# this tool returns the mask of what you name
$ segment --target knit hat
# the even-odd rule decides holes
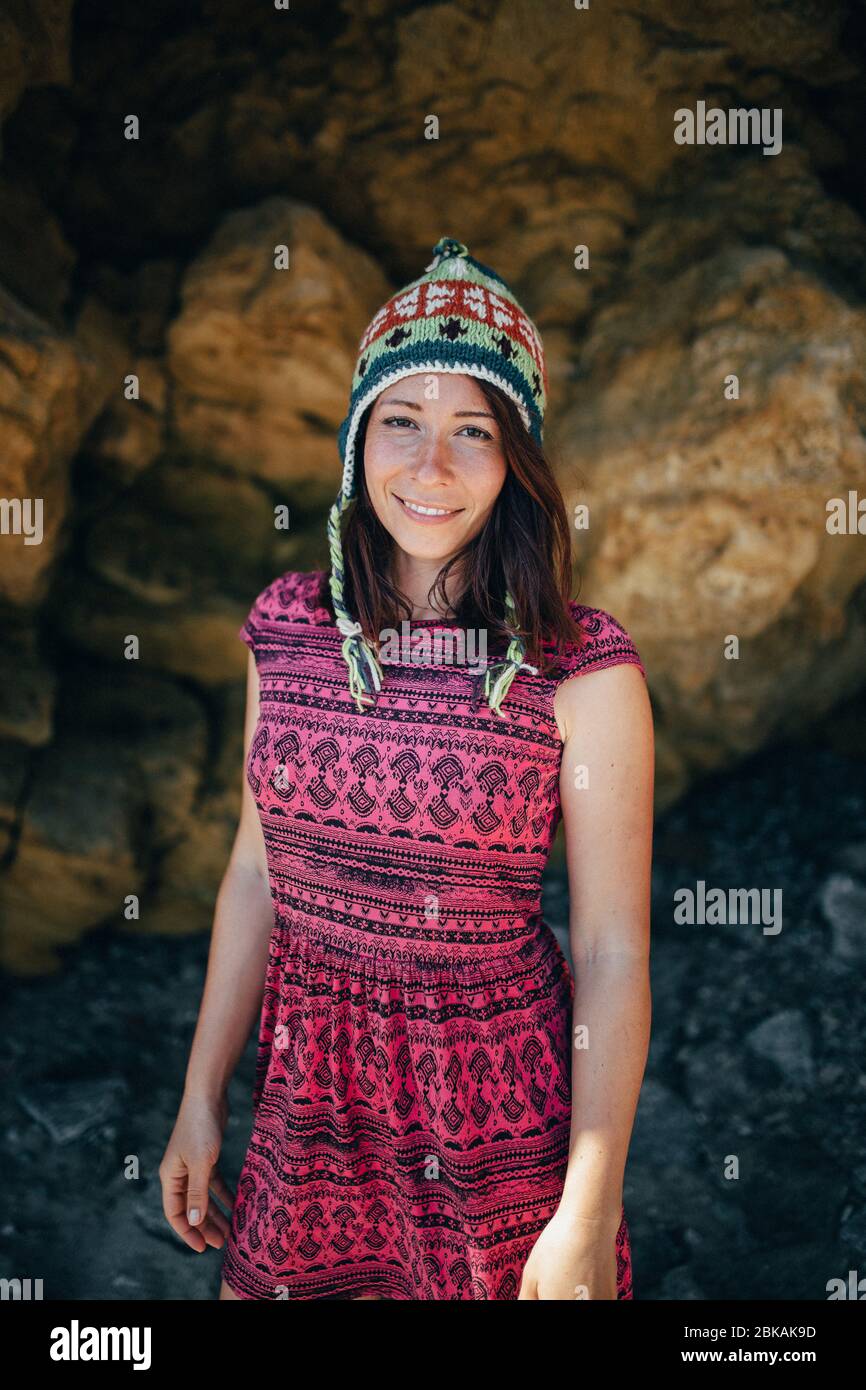
[[[376,313],[360,341],[348,413],[339,430],[338,440],[343,466],[342,487],[329,513],[330,589],[338,627],[345,639],[341,650],[348,667],[350,690],[360,713],[374,702],[384,677],[375,652],[345,605],[341,518],[355,493],[354,467],[357,430],[365,410],[388,385],[415,373],[463,373],[494,383],[512,399],[529,434],[540,444],[548,384],[541,337],[505,283],[493,270],[473,259],[465,245],[451,238],[442,238],[433,249],[433,257],[424,274],[399,291]],[[511,594],[505,591],[505,620],[512,626],[513,636],[503,662],[488,667],[479,681],[490,706],[502,718],[500,706],[519,668],[538,673],[524,661],[525,645],[516,630],[516,614]]]

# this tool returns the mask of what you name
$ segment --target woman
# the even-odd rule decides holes
[[[167,1220],[193,1250],[226,1245],[220,1298],[563,1299],[633,1298],[630,1242],[622,1200],[624,1168],[649,1039],[648,950],[654,739],[643,664],[629,636],[610,614],[570,601],[570,532],[562,499],[540,445],[547,382],[540,337],[502,280],[453,240],[443,238],[424,274],[380,309],[361,341],[349,412],[339,432],[344,482],[329,519],[330,571],[283,574],[259,595],[240,634],[250,647],[243,807],[236,841],[218,899],[207,980],[180,1112],[160,1169]],[[226,1085],[261,1007],[252,1135],[234,1199],[216,1167],[226,1118]],[[542,872],[560,815],[565,825],[574,980],[540,907]],[[403,618],[409,647],[389,640]],[[233,1208],[229,1224],[214,1198]],[[344,538],[340,517],[353,500]]]

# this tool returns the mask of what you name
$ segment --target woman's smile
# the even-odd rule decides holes
[[[464,508],[452,509],[446,509],[430,503],[423,503],[417,499],[405,498],[393,493],[403,512],[414,521],[426,525],[442,523],[446,522],[462,512]]]

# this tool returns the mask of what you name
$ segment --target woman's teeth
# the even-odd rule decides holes
[[[402,498],[398,498],[407,510],[420,516],[441,517],[456,514],[456,509],[446,509],[426,507],[411,503]]]

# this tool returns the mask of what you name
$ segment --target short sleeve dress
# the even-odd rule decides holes
[[[515,1300],[527,1257],[562,1196],[569,1140],[572,976],[541,907],[542,876],[559,819],[562,742],[553,713],[554,690],[568,677],[624,662],[646,671],[629,635],[607,611],[572,603],[586,642],[559,652],[552,676],[519,671],[497,717],[480,695],[480,660],[455,624],[416,620],[401,647],[381,656],[384,682],[374,711],[358,712],[350,694],[340,632],[319,600],[324,574],[316,571],[281,575],[259,595],[240,634],[256,656],[261,712],[245,770],[262,821],[274,913],[259,1029],[251,1137],[241,1172],[223,1262],[223,1278],[241,1299],[328,1299],[375,1295],[396,1300]],[[630,1242],[624,1209],[616,1238],[617,1298],[633,1298]]]

